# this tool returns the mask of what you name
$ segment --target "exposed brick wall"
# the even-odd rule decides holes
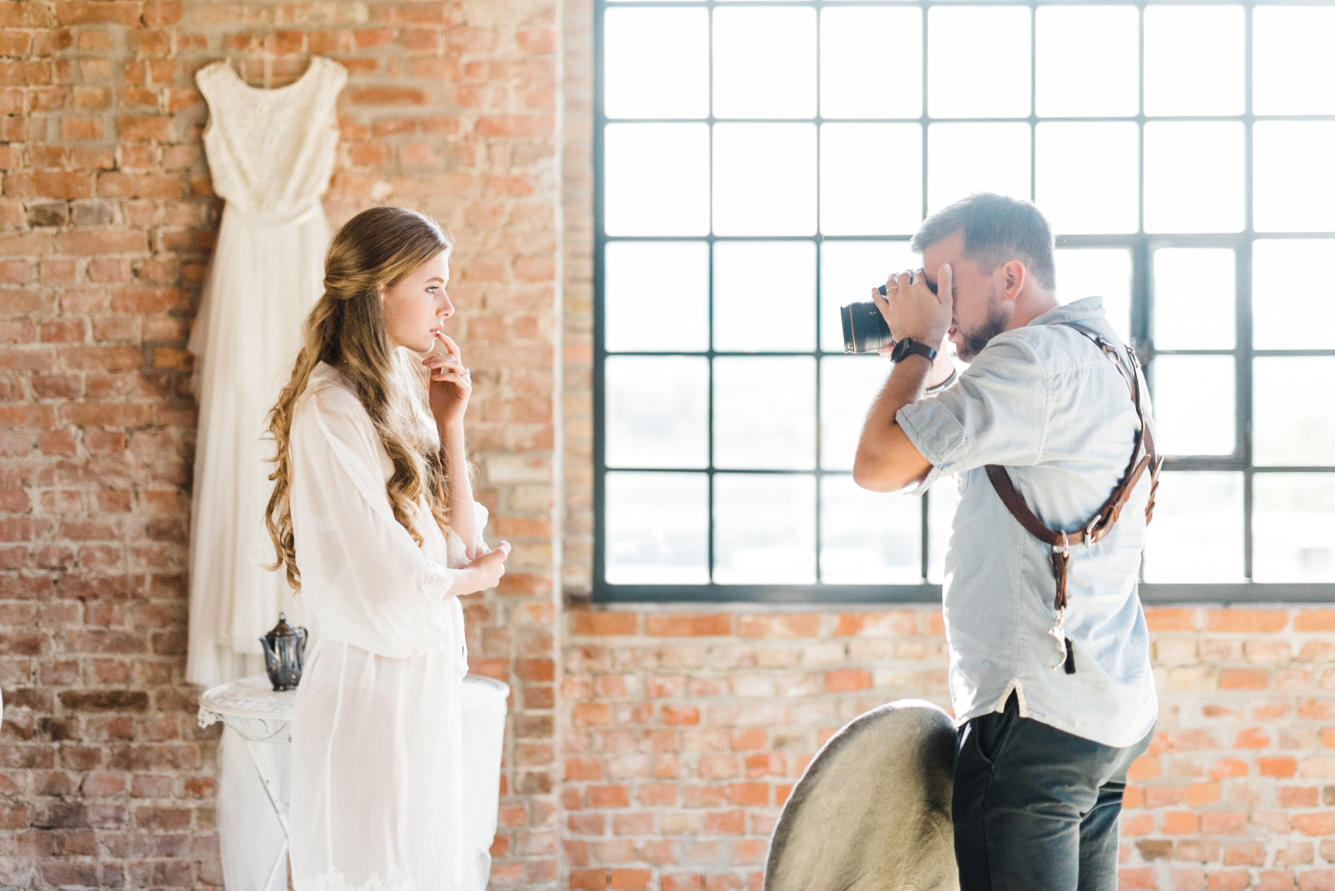
[[[185,344],[215,236],[222,201],[212,194],[200,137],[208,113],[192,79],[200,66],[230,53],[258,77],[268,51],[275,86],[295,78],[313,52],[335,58],[351,73],[339,103],[341,143],[326,210],[335,225],[369,204],[396,201],[437,215],[457,237],[451,292],[460,309],[456,327],[476,375],[469,450],[479,469],[479,497],[493,510],[492,533],[516,544],[503,587],[467,606],[474,669],[512,683],[494,887],[558,887],[554,725],[556,656],[554,411],[559,280],[558,7],[539,0],[436,2],[182,2],[178,0],[0,1],[0,650],[0,680],[6,707],[0,738],[0,886],[199,887],[221,882],[213,811],[218,730],[195,728],[196,689],[184,683],[187,533],[195,416]]]
[[[769,611],[750,608],[571,611],[561,711],[567,728],[561,795],[572,888],[759,889],[769,833],[790,790],[820,745],[845,722],[874,706],[900,698],[924,698],[949,708],[945,680],[947,667],[939,608],[925,606],[883,611]],[[1148,609],[1162,713],[1152,748],[1133,767],[1122,824],[1122,889],[1335,889],[1335,609],[1285,608],[1199,608]]]
[[[199,135],[207,114],[191,78],[200,66],[229,52],[249,56],[253,73],[267,45],[277,84],[296,76],[312,52],[337,58],[352,74],[340,101],[341,148],[326,208],[335,224],[371,202],[403,202],[440,216],[458,240],[451,289],[476,385],[469,440],[494,533],[517,543],[505,585],[467,608],[474,669],[512,683],[493,888],[750,888],[758,885],[768,833],[789,788],[823,740],[849,718],[886,700],[917,695],[945,705],[945,662],[938,610],[595,608],[584,605],[591,578],[592,147],[592,0],[466,0],[462,2],[0,2],[0,682],[7,704],[0,740],[0,886],[201,887],[220,883],[213,815],[217,731],[194,728],[195,688],[184,684],[185,542],[195,418],[185,341],[222,207],[211,191]],[[1123,824],[1124,888],[1335,888],[1335,609],[1151,609],[1163,715],[1155,748],[1136,765]]]

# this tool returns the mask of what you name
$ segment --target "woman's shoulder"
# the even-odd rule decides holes
[[[321,361],[311,372],[305,388],[297,400],[294,412],[294,423],[299,420],[312,420],[316,417],[342,419],[360,425],[370,425],[370,418],[351,386],[337,369]]]

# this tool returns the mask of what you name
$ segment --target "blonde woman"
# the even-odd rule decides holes
[[[288,581],[304,598],[315,642],[296,695],[292,755],[291,857],[295,889],[340,889],[473,891],[485,887],[490,839],[482,839],[477,827],[490,823],[462,797],[461,682],[468,665],[460,597],[496,586],[510,545],[489,552],[481,536],[487,512],[474,502],[466,463],[463,421],[472,386],[458,346],[442,330],[454,310],[446,291],[450,244],[434,221],[403,208],[377,207],[356,215],[335,235],[326,257],[324,292],[307,320],[306,337],[289,381],[269,417],[277,448],[267,523]]]

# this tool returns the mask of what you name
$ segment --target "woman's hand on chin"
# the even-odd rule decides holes
[[[434,333],[445,352],[432,352],[422,362],[430,370],[429,397],[431,411],[438,428],[443,431],[462,424],[463,419],[472,390],[470,370],[463,365],[460,348],[452,339],[438,329]]]

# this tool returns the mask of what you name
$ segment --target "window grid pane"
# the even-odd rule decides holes
[[[630,0],[599,0],[597,134],[595,381],[604,381],[617,356],[695,357],[705,371],[707,518],[698,538],[708,542],[703,598],[766,597],[766,589],[797,587],[815,599],[825,584],[870,600],[934,596],[952,498],[940,485],[925,499],[884,502],[888,528],[919,536],[914,548],[883,550],[858,536],[841,511],[876,512],[847,489],[858,419],[842,418],[874,382],[886,372],[875,357],[839,357],[838,305],[860,300],[889,273],[921,262],[906,246],[919,219],[974,190],[1000,191],[1036,201],[1058,236],[1058,300],[1068,302],[1095,292],[1141,353],[1152,392],[1163,386],[1161,409],[1192,406],[1192,390],[1214,393],[1214,414],[1196,424],[1177,411],[1165,424],[1173,491],[1221,496],[1238,537],[1239,565],[1224,572],[1244,600],[1254,583],[1321,581],[1327,556],[1302,552],[1307,570],[1285,574],[1268,536],[1303,479],[1323,493],[1335,474],[1326,425],[1299,456],[1272,445],[1313,422],[1300,409],[1271,407],[1284,369],[1335,366],[1325,324],[1284,325],[1286,303],[1327,313],[1335,301],[1324,276],[1304,277],[1282,261],[1335,242],[1335,187],[1328,171],[1295,200],[1295,177],[1335,144],[1335,110],[1329,90],[1302,90],[1302,84],[1328,83],[1329,53],[1287,49],[1294,22],[1335,23],[1335,0],[1300,8],[1252,2],[1157,6],[1126,0],[1084,5],[1008,2],[992,7],[935,0],[831,6],[801,0],[760,8],[723,0],[640,7]],[[613,427],[603,386],[595,386],[596,598],[638,598],[644,591],[611,578],[608,475],[629,479],[699,464],[674,453],[644,468],[609,463],[609,433],[651,455],[653,438]],[[739,492],[769,504],[800,502],[809,515],[777,520],[789,545],[811,551],[783,558],[789,577],[764,577],[754,548],[738,550]],[[641,243],[666,258],[673,244],[700,246],[709,266],[663,275],[674,285],[646,286],[638,306],[630,259]],[[972,40],[985,55],[989,42],[1030,58],[982,84],[948,59]],[[1206,20],[1222,45],[1183,70],[1171,50]],[[897,65],[868,68],[857,48],[890,30],[906,47]],[[1219,590],[1174,569],[1161,549],[1146,589],[1201,584],[1201,597]],[[645,44],[645,26],[630,27],[628,11],[660,16],[667,48]],[[1101,34],[1099,60],[1062,54],[1073,33]],[[760,16],[780,39],[759,59],[747,22]],[[1104,83],[1051,76],[1074,65],[1119,72]],[[642,104],[634,84],[605,82],[646,70]],[[793,441],[763,450],[742,434],[755,435]],[[790,424],[760,422],[782,408],[795,414]],[[674,65],[671,77],[645,57],[651,50]],[[690,582],[636,578],[641,588]],[[653,261],[642,272],[646,281],[665,270]],[[678,305],[690,313],[687,324],[669,317]],[[1193,509],[1180,503],[1162,513],[1169,518]],[[875,566],[843,565],[858,553]],[[700,52],[700,21],[710,31]]]

